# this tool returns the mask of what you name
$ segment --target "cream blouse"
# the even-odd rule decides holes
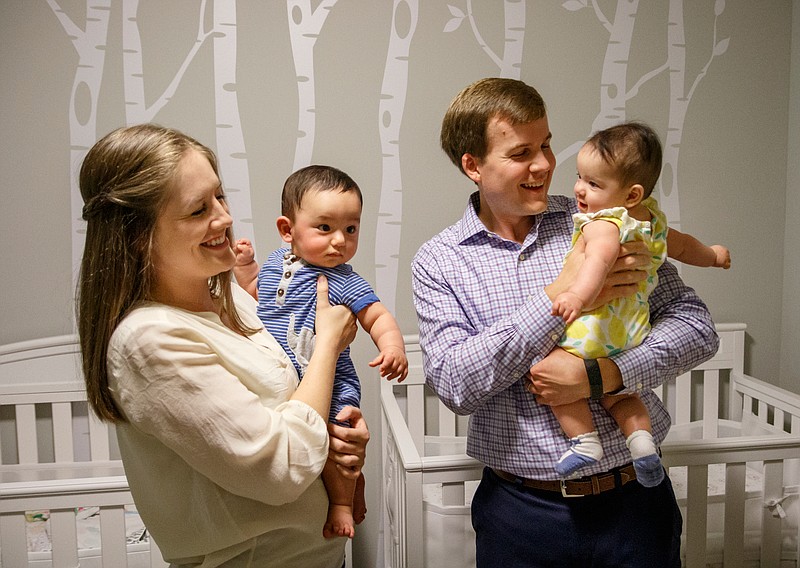
[[[154,303],[135,309],[120,323],[111,338],[108,357],[111,392],[128,421],[117,425],[117,434],[125,470],[138,511],[167,561],[179,563],[194,562],[213,567],[257,541],[274,549],[274,566],[341,566],[345,539],[323,539],[322,533],[328,502],[319,476],[328,455],[328,436],[325,421],[307,404],[289,400],[299,381],[288,357],[256,317],[254,300],[239,287],[233,284],[236,307],[247,326],[263,329],[247,339],[226,328],[215,313],[197,313]]]

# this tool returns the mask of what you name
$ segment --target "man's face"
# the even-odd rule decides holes
[[[488,229],[508,238],[514,238],[505,233],[513,227],[530,226],[530,217],[543,212],[547,206],[547,195],[556,163],[555,156],[550,146],[551,135],[547,117],[529,123],[513,125],[503,118],[492,118],[487,128],[489,147],[485,157],[481,160],[465,154],[463,163],[466,173],[479,186],[481,201],[480,217]]]

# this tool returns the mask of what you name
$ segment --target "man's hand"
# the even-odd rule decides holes
[[[537,402],[544,405],[557,406],[570,403],[580,399],[590,398],[591,393],[586,368],[583,359],[573,355],[559,347],[555,347],[547,356],[532,367],[526,377],[526,387],[528,391],[535,395]],[[597,362],[601,372],[604,393],[613,393],[623,388],[622,376],[619,369],[611,358],[598,358]]]
[[[645,244],[639,240],[620,245],[620,252],[617,259],[608,274],[603,288],[591,304],[584,306],[584,311],[590,311],[614,299],[627,297],[635,294],[638,288],[638,283],[646,279],[647,275],[645,269],[650,265],[650,254]],[[544,289],[551,300],[555,300],[558,295],[568,290],[575,281],[578,270],[583,262],[585,253],[583,240],[581,236],[575,244],[573,251],[566,259],[561,272],[555,281]]]
[[[584,364],[582,359],[567,352],[559,347],[555,347],[547,356],[532,367],[526,377],[526,387],[528,391],[535,395],[537,402],[544,405],[557,406],[588,398],[591,394]]]

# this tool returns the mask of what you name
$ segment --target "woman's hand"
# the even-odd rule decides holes
[[[340,421],[348,421],[352,427],[345,427],[330,423],[328,427],[330,438],[329,458],[335,462],[338,470],[346,477],[353,479],[357,479],[365,462],[366,446],[370,437],[366,422],[360,409],[350,406],[345,406],[335,418]]]
[[[356,329],[356,319],[351,310],[344,306],[331,306],[328,297],[328,282],[324,276],[320,276],[317,281],[316,333],[314,349],[303,377],[291,398],[306,403],[319,413],[326,421],[330,410],[332,388],[335,374],[336,362],[340,354],[355,337]]]
[[[327,343],[336,349],[336,353],[340,353],[352,342],[355,337],[357,329],[355,316],[350,309],[344,306],[331,306],[329,300],[329,290],[327,278],[319,275],[317,282],[317,301],[315,325],[317,346]]]

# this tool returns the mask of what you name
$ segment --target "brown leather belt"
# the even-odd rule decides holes
[[[538,480],[522,478],[498,469],[491,469],[498,477],[508,482],[530,488],[561,493],[565,497],[581,497],[591,495],[597,495],[603,492],[618,488],[637,478],[632,463],[603,473],[569,480]]]

